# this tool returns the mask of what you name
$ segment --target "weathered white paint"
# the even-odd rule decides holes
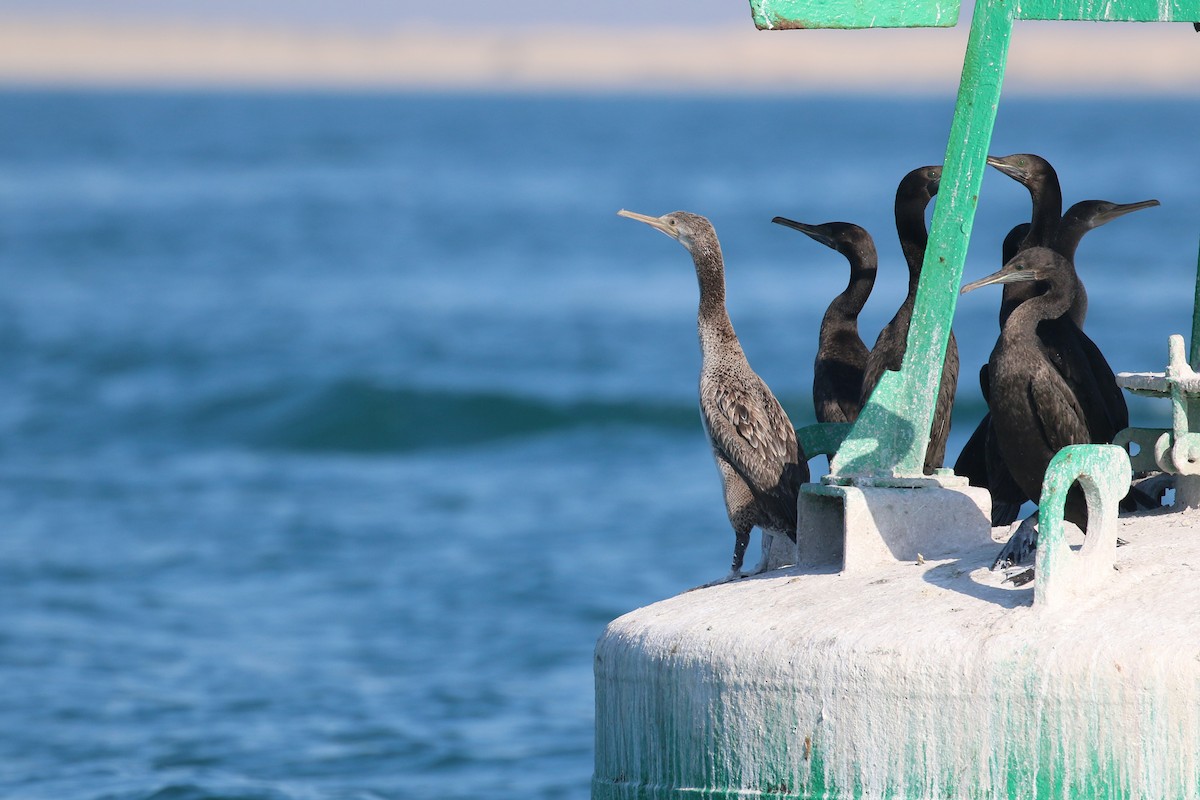
[[[846,572],[872,571],[879,566],[898,561],[914,561],[919,557],[936,558],[971,549],[990,540],[990,496],[985,489],[967,486],[963,478],[924,478],[917,481],[929,484],[919,488],[889,488],[870,486],[806,484],[802,486],[798,503],[799,537],[795,563],[807,566],[835,566]],[[956,489],[937,484],[956,481]]]
[[[723,797],[1108,797],[1195,798],[1200,787],[1200,514],[1165,510],[1118,520],[1120,536],[1131,543],[1117,551],[1112,577],[1088,594],[1053,608],[1032,607],[1032,583],[1016,589],[985,568],[996,555],[996,544],[985,544],[952,559],[889,563],[865,574],[791,569],[681,595],[625,615],[608,626],[596,649],[596,798]]]

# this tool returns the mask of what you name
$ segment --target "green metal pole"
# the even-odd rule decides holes
[[[901,372],[886,372],[830,466],[832,475],[839,477],[911,478],[921,476],[946,347],[949,336],[1003,80],[1013,19],[1009,3],[1004,0],[978,0],[975,9],[937,200]]]

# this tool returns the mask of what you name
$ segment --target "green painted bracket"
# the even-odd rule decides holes
[[[806,457],[810,459],[819,455],[832,456],[840,447],[852,427],[850,423],[815,423],[796,430],[797,438]]]
[[[1130,459],[1132,469],[1136,472],[1173,471],[1164,467],[1165,459],[1170,450],[1171,431],[1159,428],[1130,427],[1118,432],[1111,443],[1125,449]],[[1132,452],[1136,448],[1136,453]]]
[[[1138,453],[1130,458],[1136,471],[1160,470],[1171,474],[1193,476],[1200,475],[1200,374],[1196,371],[1200,363],[1200,255],[1198,255],[1196,289],[1194,298],[1191,343],[1186,359],[1182,336],[1172,335],[1169,339],[1167,368],[1164,373],[1123,373],[1117,376],[1119,385],[1137,396],[1169,397],[1172,403],[1172,429],[1128,428],[1118,433],[1112,442],[1130,450],[1136,445]]]
[[[899,372],[886,372],[830,466],[832,475],[863,480],[914,477],[921,475],[941,370],[997,111],[1014,21],[1022,19],[1102,21],[1200,21],[1200,0],[1112,0],[1104,3],[1090,0],[976,0],[945,160],[942,182],[935,208],[904,361]],[[916,7],[916,0],[876,3],[870,13],[852,11],[858,6],[844,2],[817,4],[792,0],[750,0],[759,27],[870,27],[908,19],[897,7]]]
[[[1034,595],[1035,606],[1060,606],[1068,600],[1092,589],[1111,575],[1116,553],[1118,504],[1128,491],[1132,476],[1130,461],[1124,449],[1114,445],[1074,445],[1061,449],[1048,465],[1039,502],[1038,533]],[[1073,553],[1067,541],[1063,525],[1063,516],[1067,491],[1077,480],[1085,493],[1088,509],[1088,534],[1079,552]]]

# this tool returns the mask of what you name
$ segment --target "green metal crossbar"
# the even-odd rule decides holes
[[[940,376],[999,101],[1013,25],[1016,20],[1187,22],[1200,20],[1200,0],[976,0],[945,160],[941,187],[934,212],[905,355],[900,372],[886,372],[831,463],[829,480],[880,484],[921,476]],[[942,0],[749,0],[755,23],[760,29],[900,27],[951,26],[957,22],[958,6]]]

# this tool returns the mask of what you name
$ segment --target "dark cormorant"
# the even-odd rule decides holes
[[[900,371],[907,346],[907,340],[928,237],[924,212],[938,190],[942,171],[942,166],[925,166],[912,171],[903,178],[897,189],[895,204],[895,216],[898,235],[909,270],[908,290],[905,299],[893,318],[881,331],[869,355],[863,381],[862,397],[865,402],[886,370]],[[929,475],[943,464],[959,367],[957,344],[952,331],[949,336],[924,464],[924,472]]]
[[[1117,204],[1101,200],[1087,200],[1073,204],[1063,216],[1049,246],[1073,263],[1076,251],[1084,235],[1088,232],[1126,214],[1139,210],[1160,205],[1159,201],[1153,199],[1129,204]],[[1076,271],[1076,295],[1069,313],[1079,327],[1083,327],[1088,307],[1088,297],[1084,286]]]
[[[964,447],[955,465],[955,473],[967,477],[971,485],[987,487],[992,495],[992,527],[1006,525],[1016,520],[1021,505],[1028,499],[1012,479],[994,443],[988,446],[990,419],[989,413],[982,420]],[[1052,248],[1073,264],[1075,253],[1083,236],[1089,231],[1131,212],[1160,205],[1158,201],[1152,199],[1128,204],[1118,204],[1101,200],[1089,200],[1076,203],[1064,214],[1051,237]],[[1072,269],[1075,279],[1075,294],[1068,315],[1082,329],[1088,306],[1086,291],[1077,271]],[[1020,242],[1028,235],[1030,223],[1022,223],[1012,229],[1004,241],[1002,251],[1005,264],[1017,254]],[[987,364],[981,368],[980,379],[985,401],[988,401]],[[1039,284],[1027,282],[1026,286],[1044,288]]]
[[[1024,236],[1017,245],[1017,252],[1033,247],[1051,247],[1059,224],[1062,212],[1062,193],[1057,173],[1047,160],[1033,154],[1015,154],[1003,157],[986,156],[987,163],[1025,186],[1030,193],[1032,204],[1031,220]],[[1028,298],[1041,293],[1043,288],[1031,283],[1004,285],[1000,313],[1000,323],[1001,329],[1014,308]],[[1005,253],[1005,264],[1012,257]],[[1015,228],[1010,237],[1016,233]],[[1006,248],[1009,243],[1006,237]]]
[[[992,494],[992,527],[1007,525],[1015,519],[1021,504],[1029,498],[1020,497],[1014,509],[1000,509],[995,490],[988,476],[986,445],[990,429],[990,413],[986,413],[966,443],[954,465],[955,474],[968,478],[970,485],[990,489]],[[1018,252],[1019,244],[1026,236],[1030,227],[1029,223],[1021,223],[1011,229],[1002,242],[1002,264],[1007,263]],[[986,362],[980,367],[979,378],[981,393],[985,403],[989,403],[988,368]],[[1011,488],[1016,488],[1011,479],[1007,482]]]
[[[954,465],[954,473],[967,478],[970,485],[989,489],[991,500],[991,527],[1009,526],[1018,517],[1021,507],[1029,498],[1015,482],[1004,463],[996,442],[989,411],[984,416],[964,446]],[[988,364],[981,366],[979,375],[981,390],[985,403],[990,404],[990,392]]]
[[[851,268],[848,287],[830,303],[821,322],[818,349],[814,366],[813,396],[816,418],[819,422],[855,422],[861,409],[863,376],[869,352],[859,333],[858,316],[870,295],[877,273],[877,252],[871,236],[860,226],[843,222],[831,222],[820,225],[810,225],[776,215],[772,222],[796,229],[845,256]]]
[[[1006,264],[1016,252],[1032,247],[1051,247],[1072,262],[1079,243],[1085,233],[1132,211],[1159,205],[1157,200],[1121,205],[1099,200],[1083,201],[1075,204],[1063,215],[1061,186],[1056,171],[1045,159],[1033,154],[1016,154],[1004,157],[987,156],[987,163],[1026,186],[1032,199],[1032,218],[1015,251],[1007,252],[1011,242],[1006,238],[1004,258]],[[1032,284],[1015,284],[1004,287],[1000,316],[1001,328],[1014,307],[1029,297],[1041,293],[1042,287]],[[1086,290],[1076,273],[1077,286],[1070,313],[1071,318],[1082,328],[1086,317],[1088,301]],[[1018,232],[1015,227],[1009,236],[1014,238]]]
[[[985,285],[1044,282],[1045,292],[1022,303],[1009,316],[989,360],[991,413],[995,442],[1015,482],[1028,497],[1040,498],[1044,473],[1052,457],[1063,447],[1074,444],[1107,443],[1128,424],[1128,410],[1110,366],[1095,345],[1068,316],[1076,283],[1071,262],[1050,248],[1036,247],[1021,252],[996,273],[962,287],[963,294]],[[1021,562],[1037,545],[1031,517],[1018,528],[992,567]],[[1086,530],[1087,510],[1082,490],[1074,485],[1067,495],[1065,518]]]
[[[796,541],[798,489],[809,477],[807,461],[785,411],[759,376],[750,368],[726,310],[724,270],[720,246],[714,228],[706,218],[682,210],[656,218],[623,210],[618,214],[645,223],[679,241],[693,256],[700,291],[698,328],[702,359],[699,384],[700,413],[722,478],[727,512],[736,537],[730,579],[739,576],[752,527],[758,526],[763,531],[763,558],[755,572],[764,571],[773,535],[783,534]]]

